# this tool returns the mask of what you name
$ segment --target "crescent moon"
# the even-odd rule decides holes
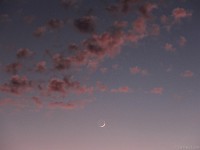
[[[104,125],[98,126],[102,128],[105,127],[106,124],[104,120],[103,124]]]

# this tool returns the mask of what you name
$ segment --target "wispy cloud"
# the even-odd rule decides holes
[[[32,99],[35,104],[37,108],[42,108],[43,107],[43,103],[42,102],[39,98],[34,96],[33,98],[32,96]]]
[[[132,75],[133,74],[134,75],[139,74],[144,76],[149,74],[149,72],[145,69],[143,69],[137,66],[133,66],[135,67],[132,67],[129,69]]]
[[[176,50],[176,48],[170,43],[166,43],[164,46],[165,50],[169,52],[175,52]]]
[[[63,102],[50,102],[48,106],[49,108],[54,109],[58,108],[59,109],[64,109],[71,110],[79,108],[84,108],[86,105],[87,104],[91,102],[90,100],[71,100],[73,101]]]
[[[184,36],[180,36],[179,41],[178,41],[180,46],[185,46],[186,42],[187,44],[187,40]]]
[[[152,88],[150,91],[150,93],[155,94],[159,94],[159,95],[163,94],[164,90],[164,88],[162,87],[154,87],[156,88]]]
[[[140,13],[145,17],[150,17],[153,10],[157,8],[157,5],[154,3],[145,3],[144,5],[139,8]]]
[[[46,26],[40,26],[42,27],[38,27],[33,33],[34,36],[37,37],[41,37],[45,34],[47,30]]]
[[[181,72],[181,76],[186,78],[190,78],[194,76],[194,72],[193,72],[190,70],[185,70],[182,74]]]
[[[179,21],[184,18],[192,16],[192,13],[189,11],[183,8],[178,8],[180,7],[173,9],[172,14],[173,18],[174,16],[175,21]]]
[[[133,90],[129,87],[127,86],[123,86],[115,89],[111,89],[111,92],[116,93],[128,93],[132,91]]]

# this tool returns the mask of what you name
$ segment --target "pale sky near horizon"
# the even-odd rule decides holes
[[[137,150],[200,150],[200,71],[199,67],[200,63],[200,32],[199,28],[200,24],[200,1],[196,0],[74,0],[0,0],[0,137],[0,150]],[[105,127],[101,128],[99,121],[105,122]]]

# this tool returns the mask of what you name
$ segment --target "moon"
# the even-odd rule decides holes
[[[106,122],[104,120],[100,120],[98,123],[98,126],[102,128],[106,126]]]

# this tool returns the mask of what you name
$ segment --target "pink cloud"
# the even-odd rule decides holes
[[[175,49],[174,46],[170,43],[166,43],[164,46],[165,50],[169,52],[175,52],[176,51],[176,47]]]
[[[128,23],[127,21],[115,21],[113,26],[116,28],[121,29],[127,27]]]
[[[86,65],[91,68],[96,68],[100,62],[104,60],[107,57],[113,57],[118,54],[120,53],[121,47],[125,41],[123,32],[119,32],[113,33],[105,32],[105,33],[98,35],[96,35],[96,34],[91,37],[87,39],[82,42],[82,46],[84,50],[80,51],[79,51],[73,56],[68,57],[69,61],[74,65]]]
[[[46,69],[46,61],[41,61],[37,63],[35,69],[36,71],[41,72],[45,71]]]
[[[93,33],[95,30],[96,25],[95,20],[96,20],[94,16],[84,16],[78,19],[74,20],[74,25],[80,32],[85,33]]]
[[[136,75],[134,74],[148,75],[148,71],[146,69],[142,69],[137,66],[133,67],[132,67],[128,70],[130,70],[131,74]]]
[[[100,35],[93,35],[92,38],[89,39],[84,42],[84,45],[89,53],[93,56],[97,56],[99,58],[107,56],[113,57],[114,56],[120,52],[120,47],[124,42],[123,33],[119,32],[120,33],[112,34],[107,32]]]
[[[101,67],[103,68],[100,68],[101,73],[105,74],[108,70],[109,69],[105,67]]]
[[[75,91],[76,93],[81,94],[93,94],[94,90],[94,87],[82,86],[81,86],[75,89]]]
[[[167,15],[162,15],[160,18],[161,23],[163,24],[167,31],[169,31],[171,28],[173,24],[170,18],[171,17],[165,16]]]
[[[48,93],[49,91],[51,95],[52,92],[55,92],[65,94],[71,93],[82,94],[93,94],[94,90],[94,87],[90,86],[82,85],[80,85],[80,83],[76,81],[72,81],[68,78],[70,77],[64,77],[63,79],[55,78],[53,78],[49,81],[48,86]]]
[[[165,16],[167,15],[163,15],[160,17],[161,23],[166,24],[170,23],[169,22],[169,17]]]
[[[157,8],[157,5],[152,3],[145,3],[144,5],[139,8],[140,13],[144,16],[146,17],[150,17],[152,11]]]
[[[21,77],[17,75],[13,75],[8,83],[4,83],[4,84],[0,86],[0,91],[5,92],[11,93],[14,94],[20,94],[26,91],[31,89],[32,85],[32,82],[27,79],[28,78],[24,76],[22,77]]]
[[[78,50],[79,49],[78,45],[74,43],[70,43],[68,47],[70,51],[71,50]]]
[[[58,19],[57,19],[53,18],[55,19],[51,19],[47,22],[47,26],[51,29],[58,29],[63,27],[64,26],[64,22],[62,20]]]
[[[45,33],[47,30],[46,26],[40,26],[42,27],[38,27],[33,33],[34,36],[38,37],[42,37]]]
[[[190,78],[194,76],[194,73],[192,71],[188,70],[184,71],[181,75],[183,77]]]
[[[134,67],[130,68],[130,71],[132,74],[136,74],[140,73],[141,69],[140,68],[136,66],[137,67]]]
[[[141,34],[142,34],[142,35],[146,33],[146,27],[147,29],[146,23],[146,19],[142,17],[140,17],[136,19],[133,23],[133,29],[136,33]]]
[[[26,48],[20,48],[17,52],[17,54],[16,54],[18,58],[25,58],[31,56],[33,53],[30,49]]]
[[[184,46],[187,42],[186,38],[183,36],[182,35],[179,39],[179,44],[180,46]]]
[[[64,80],[53,78],[55,79],[51,79],[49,82],[48,86],[48,90],[51,92],[56,92],[65,93],[66,91],[65,85],[65,81]]]
[[[52,57],[54,64],[54,68],[58,70],[60,70],[69,69],[71,64],[71,61],[67,58],[64,57],[60,54],[58,53],[52,56],[54,57]]]
[[[32,97],[33,102],[34,102],[37,107],[37,108],[41,108],[43,105],[42,101],[37,97],[33,96],[35,97]]]
[[[99,62],[98,60],[90,59],[87,64],[87,67],[93,70],[94,71],[98,68]]]
[[[63,109],[71,110],[79,108],[84,108],[87,104],[91,102],[92,101],[86,100],[72,100],[74,101],[69,101],[65,103],[66,102],[53,102],[49,103],[48,107],[52,109],[58,108]]]
[[[108,87],[104,84],[98,81],[96,84],[97,91],[98,90],[102,92],[106,92],[108,89]]]
[[[135,33],[133,33],[132,31],[130,32],[126,35],[126,40],[131,42],[136,43],[145,36],[143,35],[139,35]]]
[[[119,2],[112,4],[111,4],[108,6],[106,8],[107,11],[113,13],[127,13],[132,9],[130,8],[140,0],[120,0]]]
[[[131,92],[131,89],[127,86],[122,86],[124,87],[120,87],[116,89],[111,89],[111,92],[116,93],[126,93]]]
[[[156,36],[160,34],[160,26],[157,24],[153,24],[151,27],[150,31],[150,35]]]
[[[156,87],[152,89],[151,90],[150,92],[154,94],[163,94],[164,88],[162,87]]]
[[[5,66],[5,70],[6,72],[16,74],[22,67],[22,65],[20,63],[16,62],[15,63],[11,63]]]
[[[175,8],[174,10],[173,8],[172,15],[176,21],[179,21],[181,19],[192,16],[192,13],[188,11],[183,8]]]

